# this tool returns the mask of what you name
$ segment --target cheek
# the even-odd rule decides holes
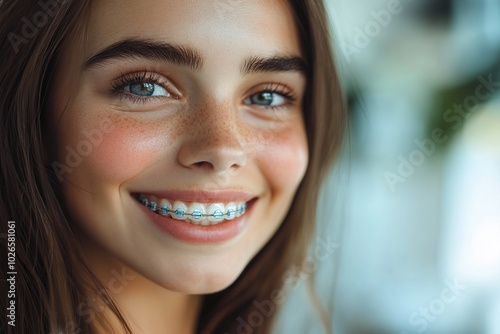
[[[97,145],[93,153],[89,158],[89,168],[99,173],[100,177],[107,180],[114,180],[118,181],[130,178],[136,175],[151,165],[153,159],[158,148],[156,137],[152,136],[145,137],[143,133],[131,127],[121,124],[116,124],[110,132],[103,134],[103,139],[101,144]]]
[[[65,128],[60,135],[61,140],[58,155],[70,167],[74,168],[74,172],[69,177],[86,184],[91,184],[95,182],[103,183],[119,183],[135,176],[154,164],[161,150],[168,142],[168,136],[164,135],[169,129],[159,129],[157,125],[143,124],[135,120],[109,116],[100,119],[70,122],[75,125]],[[74,166],[79,161],[81,162]]]
[[[305,174],[308,162],[308,153],[307,140],[303,129],[296,129],[296,130],[273,135],[271,138],[266,138],[260,148],[259,159],[259,163],[271,188],[275,192],[289,192],[292,196]]]

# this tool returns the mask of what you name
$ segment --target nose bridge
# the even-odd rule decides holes
[[[231,106],[229,102],[215,102],[211,102],[199,107],[195,114],[196,122],[199,126],[198,129],[200,137],[206,142],[207,146],[232,146],[236,144],[236,141],[239,141],[237,112],[234,107]]]
[[[246,153],[244,149],[244,138],[236,108],[230,101],[216,101],[212,99],[200,105],[194,107],[190,113],[186,123],[189,129],[189,135],[187,140],[183,144],[179,153],[179,162],[186,167],[195,168],[203,168],[211,170],[218,173],[227,171],[229,169],[237,169],[244,166],[247,160]]]

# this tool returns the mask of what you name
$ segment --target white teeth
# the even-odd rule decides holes
[[[151,211],[157,211],[158,207],[158,201],[157,197],[153,196],[152,195],[149,199],[149,207]]]
[[[163,216],[170,216],[174,219],[188,222],[193,224],[205,226],[218,224],[226,220],[232,220],[239,217],[245,213],[247,204],[244,202],[231,202],[226,204],[222,203],[207,203],[207,204],[195,202],[189,204],[189,205],[181,201],[175,201],[172,205],[170,200],[164,199],[159,199],[154,196],[148,196],[140,195],[138,198],[139,202],[151,210]]]
[[[169,215],[169,211],[172,210],[172,205],[169,201],[165,199],[161,199],[159,202],[159,213],[164,216],[165,216]]]
[[[204,216],[207,214],[205,206],[199,203],[192,203],[189,207],[188,211],[190,214],[189,219],[195,224],[200,224],[200,221],[205,220],[206,220]]]
[[[208,216],[208,220],[213,224],[224,220],[225,211],[224,204],[220,203],[214,203],[209,206],[209,207],[207,211]]]
[[[246,205],[244,204],[239,204],[237,207],[236,217],[239,217],[243,215],[246,211]]]
[[[237,205],[233,202],[226,204],[226,218],[227,220],[231,220],[235,218],[236,218]]]
[[[188,217],[186,217],[186,213],[188,212],[186,204],[180,201],[175,201],[173,205],[173,212],[171,212],[172,219],[173,218],[179,220],[184,220]]]

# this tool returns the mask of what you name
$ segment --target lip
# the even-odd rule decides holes
[[[236,237],[246,230],[249,225],[255,203],[258,199],[246,192],[237,191],[221,192],[210,192],[202,191],[197,193],[189,191],[170,191],[166,192],[140,192],[144,195],[151,195],[164,198],[174,198],[182,201],[205,202],[242,201],[247,202],[247,208],[245,214],[232,220],[226,220],[221,223],[214,225],[203,226],[177,220],[167,216],[163,216],[152,211],[138,201],[133,194],[134,201],[147,216],[152,223],[163,232],[176,239],[185,242],[193,244],[209,244],[222,243],[230,240]]]
[[[174,190],[170,191],[157,191],[135,192],[136,195],[139,194],[148,196],[149,195],[170,200],[177,200],[185,202],[213,203],[217,203],[224,202],[222,203],[235,202],[248,202],[257,197],[257,196],[249,192],[238,190],[213,191],[205,190],[193,191],[189,190]]]

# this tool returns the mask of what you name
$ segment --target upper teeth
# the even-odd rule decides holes
[[[239,217],[245,213],[247,204],[243,202],[217,203],[200,203],[196,202],[186,203],[178,200],[173,202],[166,199],[159,199],[154,196],[150,196],[140,195],[138,198],[141,203],[152,211],[164,216],[170,216],[175,219],[180,220],[184,220],[196,224],[205,225],[214,225],[226,220],[230,220]]]

